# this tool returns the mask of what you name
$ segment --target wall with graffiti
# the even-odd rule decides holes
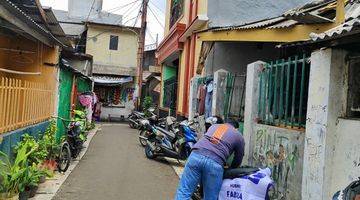
[[[304,132],[300,131],[285,129],[266,125],[256,124],[254,128],[254,135],[252,136],[250,149],[252,150],[251,154],[250,163],[255,166],[264,167],[266,166],[272,168],[272,177],[276,184],[275,189],[272,195],[272,199],[289,199],[296,200],[301,199],[302,171],[303,156],[304,150]]]
[[[332,174],[331,189],[330,191],[331,195],[338,191],[343,189],[347,186],[352,182],[356,180],[360,177],[360,128],[360,120],[339,119],[336,129],[335,139],[334,158],[332,164]]]

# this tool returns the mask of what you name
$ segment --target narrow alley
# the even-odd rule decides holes
[[[178,179],[173,169],[165,163],[147,159],[144,154],[143,148],[139,145],[137,131],[129,128],[126,124],[104,124],[99,132],[95,135],[87,152],[79,164],[61,187],[54,199],[58,200],[73,199],[71,200],[82,199],[93,200],[106,199],[119,199],[124,200],[145,199],[155,199],[159,200],[172,198],[176,190]]]

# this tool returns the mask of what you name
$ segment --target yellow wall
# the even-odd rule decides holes
[[[178,78],[178,87],[177,104],[177,110],[178,112],[182,112],[183,108],[184,97],[185,87],[184,89],[185,83],[186,64],[185,60],[186,56],[186,51],[182,51],[179,61]],[[184,43],[184,47],[186,47],[186,43]]]
[[[16,37],[11,37],[0,36],[0,46],[5,48],[12,49],[18,49],[30,51],[35,53],[23,53],[0,50],[0,67],[2,68],[19,71],[28,72],[40,72],[40,75],[21,75],[6,73],[0,73],[0,77],[15,78],[28,81],[45,83],[53,89],[55,90],[55,88],[57,81],[57,68],[53,66],[48,66],[43,63],[49,63],[56,64],[58,63],[59,53],[58,48],[53,47],[49,47],[39,42],[32,41],[24,38]]]
[[[90,25],[88,29],[88,37],[86,49],[87,54],[93,55],[94,64],[99,64],[116,66],[123,67],[137,67],[137,60],[138,38],[134,32],[117,27],[115,28],[103,26]],[[114,35],[119,36],[119,43],[118,50],[110,50],[109,47],[110,39],[110,35]]]
[[[24,75],[2,72],[0,72],[0,79],[5,78],[11,78],[21,80],[22,86],[25,86],[25,80],[34,83],[40,83],[42,87],[47,87],[43,89],[52,91],[52,93],[41,93],[37,91],[34,91],[33,96],[38,98],[32,98],[31,102],[24,102],[24,99],[20,99],[18,103],[14,101],[8,109],[16,109],[16,115],[11,115],[12,119],[17,121],[12,121],[18,123],[15,128],[19,128],[29,124],[30,123],[37,123],[46,118],[39,118],[44,117],[48,118],[56,112],[55,107],[57,100],[57,85],[58,67],[46,65],[43,63],[57,64],[59,57],[59,51],[58,47],[49,47],[39,42],[20,37],[12,37],[0,36],[0,47],[8,49],[8,50],[0,49],[0,68],[1,68],[23,72],[40,72],[40,75]],[[30,116],[26,117],[23,113],[21,119],[19,114],[24,112],[25,107],[16,105],[26,105],[27,111]],[[24,53],[9,51],[9,49],[13,49],[30,51],[34,53]],[[46,95],[46,102],[39,102],[39,99],[42,95]],[[36,110],[32,110],[30,106],[35,106]],[[15,96],[14,96],[9,99],[14,100]],[[44,106],[38,109],[39,105]],[[14,126],[13,128],[7,130],[14,130]]]

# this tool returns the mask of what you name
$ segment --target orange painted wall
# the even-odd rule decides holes
[[[0,68],[25,72],[41,72],[41,75],[22,75],[0,72],[0,80],[2,77],[9,78],[13,78],[24,81],[36,82],[37,83],[42,83],[49,87],[50,90],[53,90],[54,94],[52,102],[45,102],[51,105],[55,105],[57,98],[57,84],[58,68],[52,66],[48,66],[43,63],[48,63],[57,64],[59,57],[59,47],[50,47],[36,41],[32,41],[22,37],[8,37],[0,35],[0,48],[13,49],[35,52],[33,53],[24,53],[16,52],[0,49]],[[55,106],[52,111],[55,113]],[[21,107],[20,110],[21,113]]]
[[[53,66],[48,66],[43,63],[48,63],[57,64],[59,56],[59,51],[57,47],[49,47],[39,42],[32,41],[25,38],[19,37],[10,37],[0,36],[0,48],[16,49],[34,52],[35,53],[24,53],[8,51],[4,50],[0,50],[0,64],[1,68],[19,71],[30,72],[41,72],[41,75],[20,75],[1,72],[0,77],[15,78],[28,81],[45,83],[55,90],[56,85],[57,81],[57,68]]]

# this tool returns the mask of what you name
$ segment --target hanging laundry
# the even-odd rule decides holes
[[[206,89],[205,106],[205,119],[211,117],[212,115],[212,105],[213,89],[213,81],[209,81],[206,87],[208,89]]]
[[[197,111],[199,115],[204,115],[205,111],[205,106],[206,90],[206,86],[204,84],[200,84],[198,88],[197,96],[197,100],[198,104]]]
[[[82,106],[89,107],[91,106],[93,102],[93,98],[92,95],[79,95],[79,101]]]

